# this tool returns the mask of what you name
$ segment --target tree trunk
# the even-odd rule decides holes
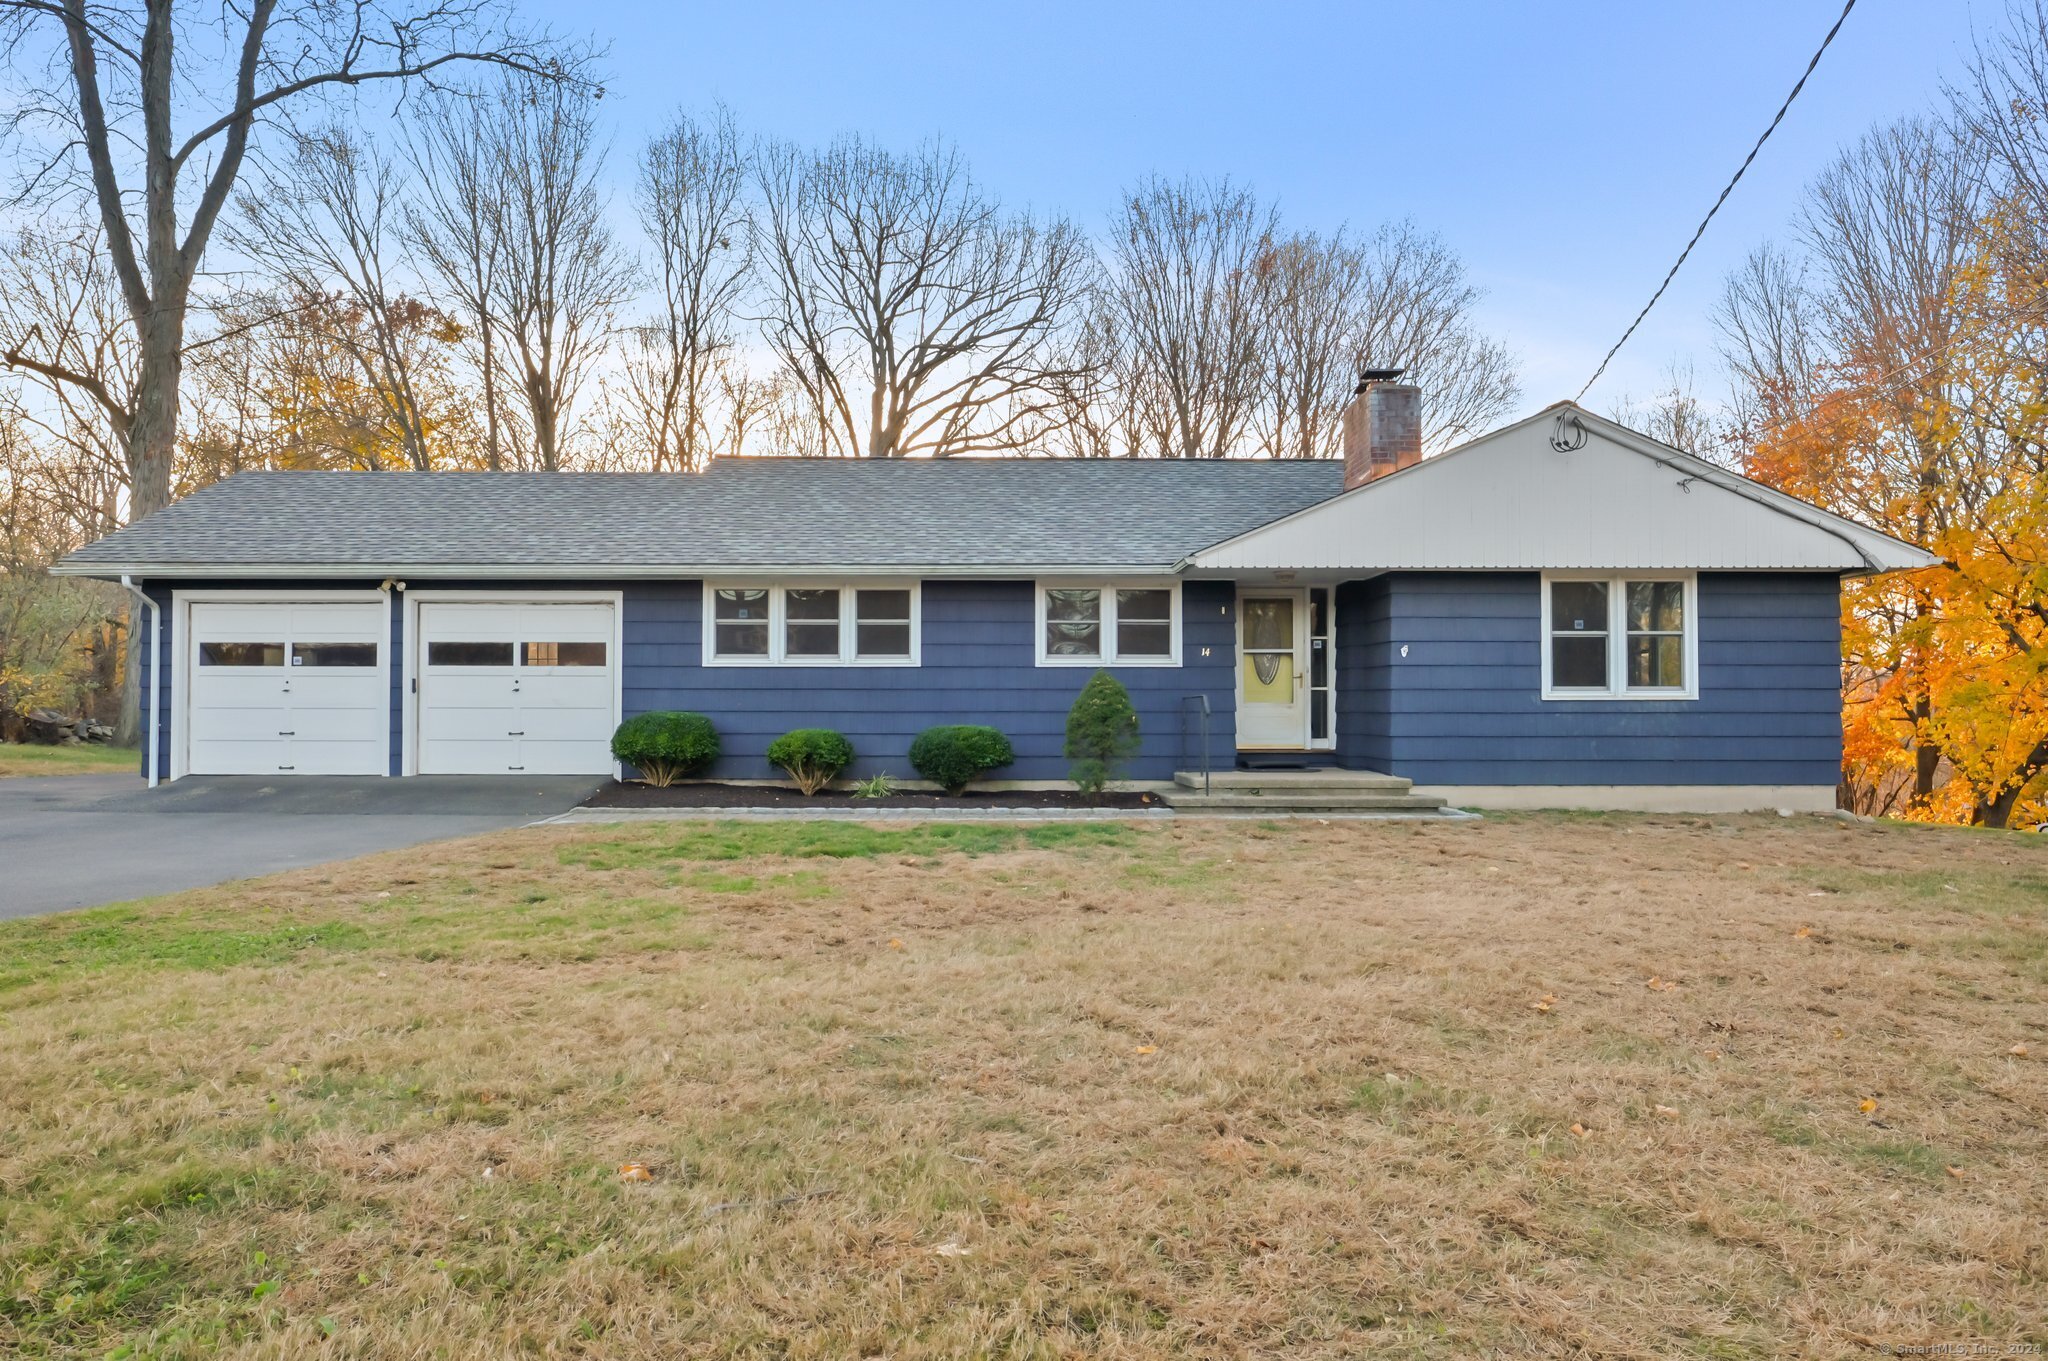
[[[2008,827],[2015,808],[2026,791],[2039,777],[2044,766],[2048,766],[2048,741],[2044,741],[2029,753],[2011,783],[1990,799],[1973,801],[1971,824],[2003,829]]]
[[[136,410],[125,441],[129,486],[129,522],[133,524],[169,503],[176,441],[182,358],[183,302],[174,304],[158,303],[146,316],[141,328]],[[139,682],[147,643],[146,616],[131,596],[128,600],[121,710],[115,729],[115,744],[132,747],[143,739]]]
[[[1931,801],[1941,756],[1940,748],[1926,738],[1927,727],[1931,717],[1931,699],[1923,693],[1914,700],[1913,713],[1915,735],[1913,801],[1916,806],[1924,806]]]

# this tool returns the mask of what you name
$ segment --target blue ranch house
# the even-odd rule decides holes
[[[1018,784],[1060,783],[1065,713],[1093,669],[1108,668],[1131,690],[1145,734],[1133,780],[1161,784],[1196,763],[1205,714],[1212,762],[1312,764],[1388,774],[1457,804],[1702,810],[1833,807],[1840,757],[1840,579],[1931,565],[1927,552],[1696,459],[1566,402],[1437,456],[1421,458],[1418,388],[1385,377],[1363,383],[1346,414],[1343,461],[717,459],[701,474],[239,473],[68,557],[57,571],[128,582],[155,604],[144,695],[156,778],[209,774],[613,773],[607,741],[621,719],[646,710],[694,709],[715,721],[725,748],[714,778],[769,779],[766,744],[794,726],[838,728],[861,755],[853,774],[906,773],[910,739],[934,723],[990,723],[1013,739]]]

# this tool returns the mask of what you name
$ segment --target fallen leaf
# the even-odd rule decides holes
[[[1711,1061],[1719,1061],[1722,1057],[1722,1053],[1717,1048],[1707,1051],[1706,1057]]]
[[[1582,1123],[1575,1122],[1570,1127],[1570,1133],[1582,1139],[1590,1136],[1590,1132]]]
[[[952,1240],[938,1245],[931,1249],[933,1254],[949,1258],[961,1258],[970,1255],[971,1249]]]
[[[1651,990],[1662,991],[1674,990],[1679,986],[1676,982],[1664,980],[1657,976],[1653,976],[1646,982],[1646,987]]]
[[[1831,896],[1830,892],[1823,890],[1816,890],[1808,893],[1806,896],[1811,897],[1818,897]]]
[[[1136,1047],[1133,1052],[1138,1055],[1150,1055],[1157,1052],[1157,1045],[1141,1045]]]
[[[1557,999],[1554,994],[1545,994],[1542,998],[1530,1004],[1530,1008],[1541,1013],[1547,1013],[1551,1010]]]
[[[1659,1104],[1653,1108],[1659,1117],[1670,1119],[1677,1119],[1680,1115],[1680,1111],[1676,1108],[1665,1105]]]
[[[650,1182],[654,1179],[651,1172],[644,1164],[637,1162],[626,1162],[619,1167],[619,1175],[623,1181],[632,1182]]]
[[[1803,925],[1794,932],[1795,938],[1803,939],[1812,937],[1814,933],[1813,928],[1809,925]]]
[[[1948,1165],[1946,1169],[1947,1174],[1952,1177],[1958,1179],[1962,1179],[1965,1174],[1961,1167],[1953,1165]]]
[[[888,948],[896,950],[901,950],[905,948],[904,942],[899,938],[892,938],[888,943]]]
[[[1873,1098],[1865,1098],[1859,1102],[1858,1108],[1861,1113],[1868,1114],[1875,1112],[1878,1107],[1878,1102]]]
[[[2024,1043],[2016,1043],[2011,1046],[2007,1052],[2011,1056],[2023,1058],[2027,1057],[2029,1053],[2028,1046]]]

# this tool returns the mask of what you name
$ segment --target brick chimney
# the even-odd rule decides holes
[[[1410,467],[1421,459],[1420,387],[1399,382],[1403,369],[1373,369],[1362,372],[1352,401],[1342,414],[1346,490],[1358,487],[1385,474]]]

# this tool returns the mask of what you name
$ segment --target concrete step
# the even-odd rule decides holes
[[[1401,792],[1325,792],[1257,793],[1219,790],[1206,795],[1194,790],[1177,788],[1160,794],[1161,801],[1176,810],[1286,813],[1387,812],[1434,814],[1445,810],[1444,799]]]
[[[1215,771],[1207,778],[1210,791],[1294,796],[1305,794],[1334,793],[1406,793],[1413,785],[1408,779],[1371,771],[1321,769],[1305,771],[1263,771],[1229,770]],[[1175,774],[1176,787],[1199,791],[1204,788],[1204,776],[1197,771],[1180,771]]]

